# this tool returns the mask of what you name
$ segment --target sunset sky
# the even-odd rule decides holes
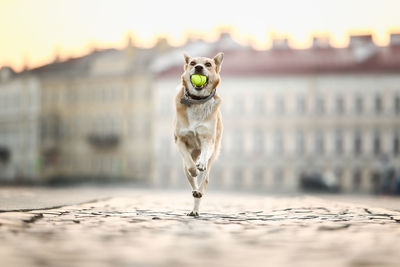
[[[137,46],[151,47],[159,36],[167,37],[172,45],[182,45],[188,36],[202,37],[208,40],[214,40],[221,29],[231,29],[234,39],[243,43],[251,43],[256,49],[266,49],[271,45],[271,38],[289,36],[292,47],[303,48],[310,46],[312,35],[329,35],[334,46],[347,46],[348,34],[357,34],[372,33],[377,44],[384,45],[388,44],[390,32],[400,32],[400,0],[337,0],[333,1],[317,0],[292,0],[259,1],[249,0],[242,1],[192,0],[180,1],[174,0],[162,1],[148,0],[142,1],[100,0],[0,0],[0,66],[8,65],[19,71],[26,65],[31,68],[51,62],[57,53],[62,59],[84,55],[94,48],[121,47],[125,45],[127,36],[131,33]]]

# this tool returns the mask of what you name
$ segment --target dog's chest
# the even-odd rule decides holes
[[[205,120],[213,111],[215,105],[215,101],[216,100],[212,99],[202,104],[194,104],[187,108],[187,114],[189,126],[187,127],[194,132],[196,128],[200,126],[209,126],[209,122]]]

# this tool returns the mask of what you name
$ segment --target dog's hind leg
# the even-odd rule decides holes
[[[204,177],[201,182],[199,187],[199,191],[201,195],[203,195],[207,186],[209,182],[209,171],[207,170],[204,175]]]
[[[199,212],[199,208],[201,199],[205,192],[205,190],[209,182],[209,175],[211,168],[212,165],[216,157],[217,153],[214,152],[210,159],[208,160],[207,169],[203,171],[200,171],[199,175],[196,177],[199,179],[200,183],[198,189],[193,191],[194,203],[193,211],[189,214],[188,215],[194,216],[198,216]]]
[[[217,155],[217,152],[215,152],[219,150],[215,150],[211,157],[208,161],[207,166],[208,164],[208,169],[201,173],[204,173],[204,175],[199,175],[202,179],[200,183],[199,190],[200,194],[203,195],[207,186],[209,182],[209,175],[211,168],[212,165]],[[216,148],[218,149],[218,147]]]
[[[189,170],[188,172],[187,167],[184,167],[184,171],[185,175],[187,178],[192,188],[192,191],[194,191],[198,190],[198,185],[197,178],[190,175]]]

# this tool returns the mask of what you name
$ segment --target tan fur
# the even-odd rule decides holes
[[[220,53],[213,59],[202,57],[191,58],[185,54],[185,59],[184,72],[182,75],[180,88],[175,100],[176,112],[174,138],[182,157],[184,165],[184,172],[193,190],[194,202],[194,206],[193,211],[188,215],[197,216],[201,197],[204,193],[206,187],[209,181],[209,175],[210,169],[219,152],[223,128],[220,110],[221,99],[217,94],[205,103],[198,104],[194,104],[189,107],[180,103],[186,87],[190,94],[202,97],[208,96],[220,84],[220,77],[219,73],[223,57],[223,53]],[[198,90],[191,84],[190,77],[195,71],[195,66],[202,65],[203,74],[207,76],[208,80],[208,84],[203,88]],[[199,177],[200,185],[196,182]]]

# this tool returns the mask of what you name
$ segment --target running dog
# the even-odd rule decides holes
[[[174,139],[177,145],[183,160],[184,172],[192,188],[192,193],[194,200],[193,210],[186,215],[199,217],[199,207],[201,198],[209,181],[209,175],[210,169],[219,152],[223,127],[219,108],[221,103],[221,99],[216,93],[216,89],[220,82],[220,71],[223,58],[223,53],[218,53],[214,58],[198,57],[193,58],[184,53],[185,62],[178,93],[175,100],[176,108]],[[192,83],[191,76],[195,74],[206,75],[206,83],[201,86],[197,86]]]

